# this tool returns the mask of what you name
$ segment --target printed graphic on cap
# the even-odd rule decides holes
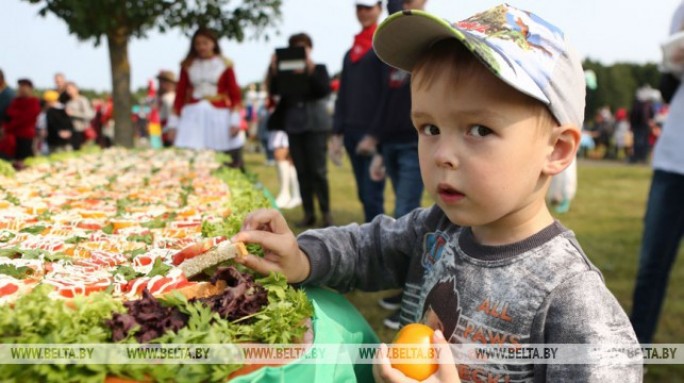
[[[507,77],[501,71],[501,67],[493,62],[500,60],[511,60],[524,69],[541,89],[547,86],[556,60],[564,51],[564,34],[560,29],[529,12],[524,11],[505,5],[501,5],[476,15],[452,25],[469,36],[469,42],[480,41],[484,43],[469,45],[492,69],[496,73],[502,77]],[[516,68],[510,62],[506,62],[505,66]],[[498,52],[501,56],[492,54],[492,49]]]

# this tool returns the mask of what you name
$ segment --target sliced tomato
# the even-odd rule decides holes
[[[164,277],[160,278],[149,287],[149,283],[153,278],[142,277],[141,278],[137,278],[130,281],[122,287],[122,292],[133,292],[139,296],[146,287],[151,294],[157,294],[171,291],[195,284],[198,282],[190,282],[184,277],[182,277],[172,284],[174,278]]]
[[[188,281],[184,278],[174,283],[170,284],[166,286],[162,289],[163,285],[169,282],[167,281],[160,283],[158,282],[154,284],[150,290],[151,293],[156,294],[168,292],[183,288],[184,287],[196,284],[198,282],[192,282]]]
[[[121,288],[122,292],[130,292],[133,288],[137,281],[141,279],[142,278],[134,278],[136,279],[131,279],[131,280],[124,284],[122,284]],[[142,291],[145,285],[144,283],[141,283],[136,290]]]
[[[176,228],[186,228],[197,227],[201,226],[201,221],[177,221],[172,223],[172,226]]]
[[[151,294],[156,294],[163,291],[160,290],[163,286],[168,284],[173,281],[171,280],[173,279],[165,277],[158,280],[148,288]],[[166,288],[173,286],[175,284],[171,284]]]
[[[152,264],[153,260],[149,255],[140,255],[135,258],[133,262],[134,262],[134,265],[141,266],[145,266],[151,264]]]
[[[103,226],[97,223],[93,222],[88,222],[80,221],[82,222],[78,222],[76,226],[79,228],[86,230],[101,230]]]
[[[7,284],[0,286],[0,297],[10,295],[16,292],[19,288],[16,284],[12,283],[7,283]]]
[[[72,286],[62,287],[58,290],[60,295],[66,298],[72,298],[76,295],[88,295],[95,292],[105,290],[108,286],[101,284],[96,285],[88,285],[83,287],[81,286]]]
[[[178,252],[173,256],[172,263],[177,266],[186,260],[195,257],[208,251],[219,243],[225,240],[225,237],[214,237],[198,242],[186,247]]]

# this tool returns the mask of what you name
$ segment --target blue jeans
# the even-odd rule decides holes
[[[394,144],[382,144],[382,154],[386,172],[392,183],[395,195],[395,207],[394,216],[398,218],[410,212],[416,208],[420,207],[421,198],[424,189],[420,171],[418,156],[418,148],[417,143],[398,143]]]
[[[344,136],[344,145],[350,159],[357,185],[357,194],[359,199],[363,206],[365,222],[369,222],[376,216],[384,213],[384,193],[385,181],[375,181],[371,180],[369,172],[372,156],[361,156],[356,153],[356,147],[363,137],[363,134],[355,133],[346,133]]]
[[[672,265],[677,255],[680,242],[684,233],[684,204],[681,199],[684,194],[684,175],[657,170],[655,169],[648,198],[639,263],[639,268],[634,293],[631,320],[638,339],[642,343],[652,343],[652,338],[657,324],[666,290]]]

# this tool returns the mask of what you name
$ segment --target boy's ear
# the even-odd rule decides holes
[[[571,164],[572,161],[576,158],[576,154],[578,149],[581,136],[580,129],[573,125],[563,125],[554,128],[551,134],[549,143],[552,149],[548,157],[542,172],[547,175],[552,176],[558,174]]]

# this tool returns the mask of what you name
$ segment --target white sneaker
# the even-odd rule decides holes
[[[289,173],[291,165],[286,161],[280,161],[276,163],[277,169],[278,177],[280,184],[280,190],[277,197],[275,201],[276,205],[280,208],[286,208],[292,198],[292,195],[290,191],[291,187],[291,178]]]
[[[276,206],[281,209],[285,209],[289,207],[290,202],[292,199],[289,194],[290,193],[281,193],[276,197],[275,202]]]
[[[302,203],[302,201],[300,197],[292,197],[289,202],[284,206],[281,208],[287,209],[291,209],[300,206]]]

